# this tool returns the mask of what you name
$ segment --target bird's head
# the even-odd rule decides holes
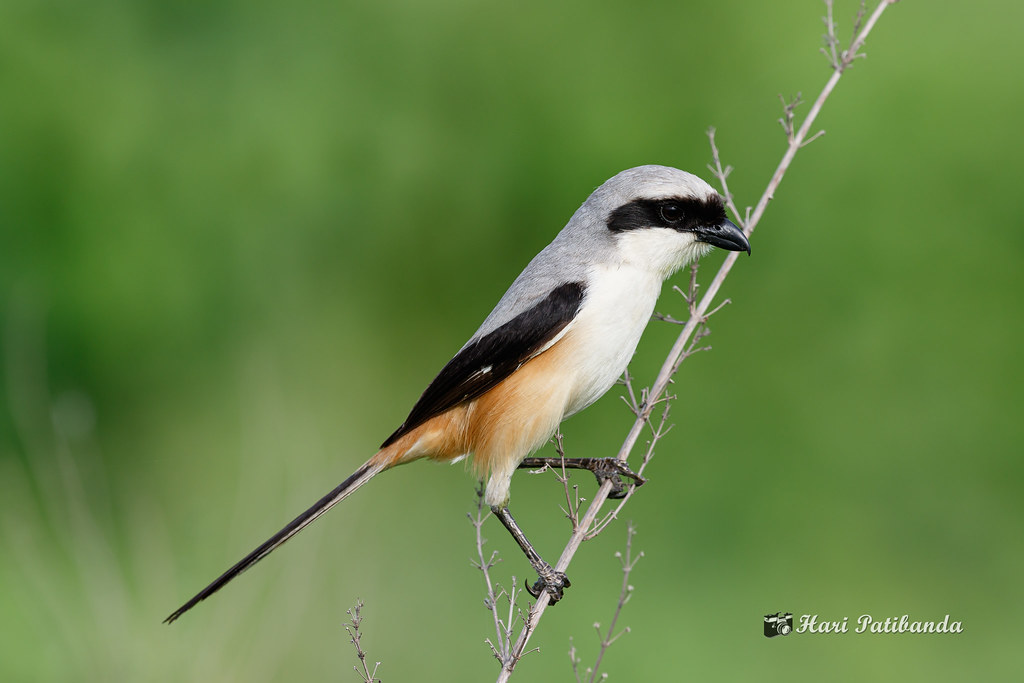
[[[717,247],[730,251],[750,251],[750,245],[742,230],[726,218],[723,199],[710,185],[697,176],[671,167],[648,165],[625,170],[606,181],[589,197],[579,211],[586,216],[589,229],[597,232],[603,242],[610,236],[615,255],[625,261],[645,265],[666,277],[683,265]]]

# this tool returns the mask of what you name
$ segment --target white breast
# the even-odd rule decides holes
[[[575,385],[566,408],[566,417],[586,408],[611,388],[625,370],[652,315],[663,281],[680,267],[706,252],[710,246],[694,241],[692,233],[653,228],[628,232],[618,238],[618,258],[615,262],[595,265],[589,274],[583,307],[568,331],[576,348],[573,358]]]
[[[634,353],[641,336],[652,315],[662,282],[660,275],[625,264],[614,266],[598,266],[590,278],[583,306],[571,327],[573,353],[571,373],[574,384],[565,413],[567,417],[589,406],[612,387],[625,370]]]

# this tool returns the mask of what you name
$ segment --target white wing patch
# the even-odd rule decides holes
[[[531,359],[545,352],[562,339],[575,325],[576,319],[571,321],[558,333],[548,342],[542,346],[534,353],[529,357]]]

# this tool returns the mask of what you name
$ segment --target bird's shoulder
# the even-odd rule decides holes
[[[515,372],[527,361],[545,351],[561,336],[576,317],[586,295],[586,284],[581,281],[569,281],[550,288],[544,296],[536,297],[532,305],[520,307],[520,311],[500,324],[487,328],[486,323],[456,355],[449,361],[428,386],[404,422],[381,446],[386,447],[428,420],[450,409],[479,397]]]

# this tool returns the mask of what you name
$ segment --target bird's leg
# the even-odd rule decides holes
[[[531,587],[527,581],[526,588],[534,598],[538,598],[543,590],[549,594],[551,604],[555,603],[563,597],[563,589],[571,585],[567,576],[562,572],[556,571],[550,564],[543,560],[530,543],[521,529],[511,515],[507,507],[491,506],[492,512],[503,524],[524,552],[531,565],[538,574],[539,578]]]
[[[572,458],[550,457],[526,457],[518,467],[536,469],[545,466],[557,469],[562,467],[587,470],[593,473],[597,479],[599,486],[607,480],[612,481],[612,488],[609,494],[609,498],[618,499],[624,498],[627,492],[626,484],[623,480],[624,477],[632,480],[636,486],[640,486],[647,482],[644,478],[632,471],[626,462],[615,458]]]

